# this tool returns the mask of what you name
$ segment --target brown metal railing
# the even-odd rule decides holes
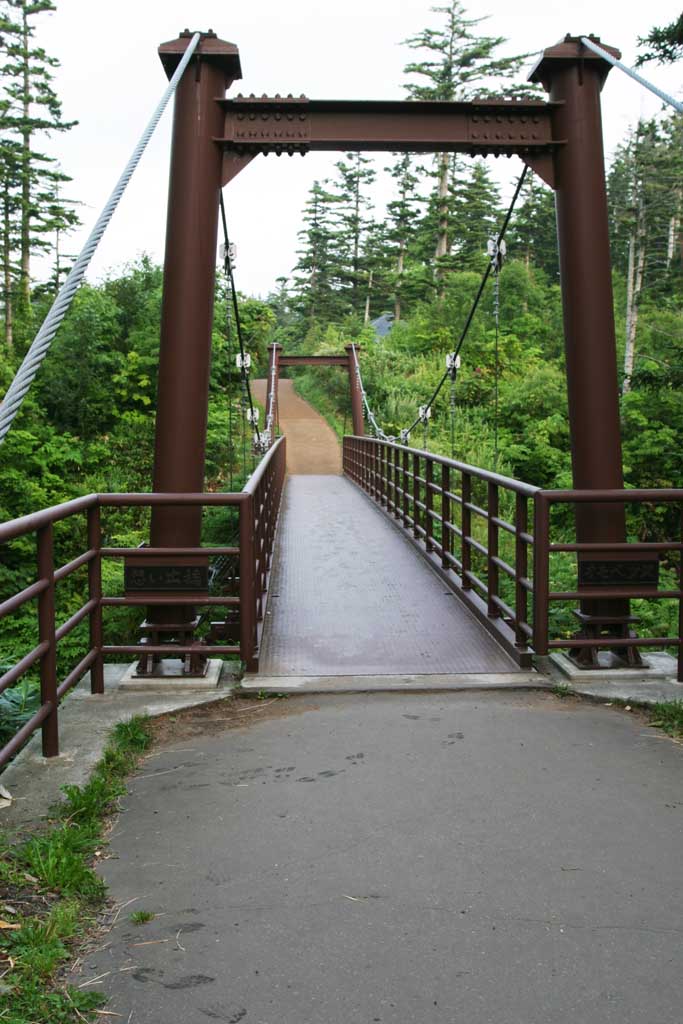
[[[529,575],[529,549],[535,542],[528,530],[529,515],[528,506],[540,489],[516,480],[429,452],[367,437],[344,437],[343,468],[346,475],[360,486],[403,530],[444,581],[521,666],[530,667],[533,653],[529,644],[534,630],[529,620],[529,596],[534,591]],[[502,557],[501,534],[512,537],[510,561]],[[501,497],[511,505],[511,520],[502,517]]]
[[[536,612],[534,619],[533,648],[538,655],[547,655],[551,650],[588,648],[603,649],[666,647],[676,648],[678,657],[677,680],[683,683],[683,489],[631,489],[627,490],[574,490],[540,491],[536,494],[534,535],[536,539],[534,575]],[[678,505],[678,540],[653,542],[631,541],[620,543],[552,543],[550,518],[552,505],[594,504],[598,502],[623,505]],[[678,602],[677,636],[632,636],[624,638],[604,637],[552,637],[549,624],[551,602],[577,602],[594,599],[614,599],[674,600]],[[579,586],[575,590],[559,591],[551,589],[551,555],[557,552],[563,552],[596,556],[607,555],[653,555],[660,558],[670,552],[678,555],[678,587],[662,590],[653,585]]]
[[[582,490],[548,491],[435,454],[368,437],[344,437],[343,470],[404,532],[435,570],[505,648],[521,665],[530,665],[532,654],[544,656],[555,650],[673,647],[678,651],[678,680],[683,682],[683,489]],[[551,506],[598,502],[628,505],[678,504],[679,508],[679,540],[659,542],[589,543],[551,543]],[[609,636],[555,636],[550,620],[551,603],[612,599],[674,600],[678,602],[677,635],[624,637]],[[678,587],[661,590],[651,585],[581,587],[567,592],[551,588],[551,556],[560,552],[607,557],[621,554],[628,557],[674,553],[678,556]],[[511,537],[509,559],[501,557],[501,538]],[[509,519],[500,513],[503,500],[510,507]],[[533,534],[529,532],[530,500],[533,504]],[[474,571],[475,558],[484,570]]]
[[[0,603],[0,621],[30,601],[37,600],[38,644],[0,677],[0,694],[15,684],[34,666],[40,667],[40,707],[0,752],[0,767],[7,763],[39,727],[42,731],[43,755],[49,757],[59,753],[58,724],[58,705],[63,696],[90,670],[91,693],[104,692],[103,661],[106,656],[156,654],[175,657],[196,652],[219,655],[238,655],[250,671],[258,668],[258,648],[265,609],[271,560],[285,472],[286,457],[284,436],[272,446],[240,493],[169,494],[165,493],[91,494],[0,525],[0,545],[35,533],[37,557],[37,580]],[[239,547],[131,548],[102,547],[101,508],[162,505],[237,508],[239,519]],[[239,596],[229,596],[107,596],[102,593],[102,558],[150,557],[161,556],[207,556],[230,555],[239,557]],[[238,606],[240,619],[240,644],[106,645],[103,641],[103,607],[152,605]],[[57,569],[54,564],[54,524],[85,514],[87,518],[87,550]],[[88,573],[87,599],[80,609],[59,625],[56,620],[55,594],[58,583],[86,565]],[[57,645],[87,618],[89,623],[89,650],[60,683],[57,678]]]

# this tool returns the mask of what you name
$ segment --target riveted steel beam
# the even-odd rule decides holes
[[[227,154],[246,155],[275,153],[279,155],[322,151],[347,150],[430,152],[460,152],[471,155],[517,155],[531,158],[552,153],[564,141],[553,136],[553,103],[524,100],[487,100],[464,102],[310,100],[305,97],[240,97],[220,101],[225,113],[225,134],[218,140]]]

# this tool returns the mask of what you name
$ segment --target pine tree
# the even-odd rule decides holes
[[[70,179],[56,167],[54,159],[34,148],[36,139],[70,129],[77,122],[65,122],[62,117],[61,103],[52,85],[53,71],[59,62],[34,43],[34,17],[57,10],[52,0],[4,0],[0,21],[0,44],[3,62],[0,72],[3,87],[2,122],[3,136],[11,138],[20,148],[19,180],[8,187],[19,196],[19,207],[13,211],[19,220],[19,279],[17,291],[20,307],[24,312],[29,310],[31,281],[30,269],[32,252],[50,249],[49,235],[74,225],[78,221],[72,207],[59,198],[59,186]],[[7,261],[3,270],[7,275]]]
[[[680,252],[681,213],[682,195],[683,146],[681,142],[683,119],[679,116],[662,125],[655,120],[640,123],[625,144],[618,148],[608,179],[612,247],[615,266],[626,276],[626,302],[623,392],[629,391],[636,355],[636,343],[641,304],[648,291],[653,297],[666,288],[666,275],[673,267]]]
[[[347,162],[340,161],[335,165],[339,173],[336,196],[338,204],[343,264],[340,268],[342,282],[350,291],[351,308],[359,313],[365,302],[362,286],[363,281],[367,281],[370,269],[363,258],[364,241],[373,221],[367,214],[372,205],[366,191],[374,183],[376,176],[371,159],[358,152],[347,154]]]
[[[394,294],[394,320],[401,320],[408,283],[413,276],[409,269],[414,250],[414,240],[418,222],[419,208],[425,202],[417,190],[419,182],[418,172],[414,168],[414,158],[408,153],[399,154],[396,163],[389,170],[396,183],[397,195],[387,204],[388,241],[393,250],[392,254],[395,262],[393,290]]]
[[[506,40],[502,37],[478,35],[474,30],[486,18],[468,19],[461,0],[451,0],[448,6],[431,8],[432,12],[440,16],[440,25],[437,29],[427,28],[405,41],[405,45],[415,50],[428,52],[428,58],[409,63],[404,69],[406,74],[417,76],[421,80],[404,86],[410,97],[417,100],[460,101],[491,94],[491,86],[496,85],[499,93],[498,81],[515,75],[526,55],[497,58],[494,53]],[[452,171],[455,166],[445,152],[437,157],[436,207],[438,212],[438,223],[434,248],[434,256],[439,274],[439,263],[450,251],[452,241],[451,224],[453,213],[453,198],[456,191],[453,186]],[[522,90],[507,88],[506,95],[521,94]]]
[[[517,207],[507,235],[508,252],[511,256],[522,260],[528,269],[532,265],[544,271],[551,281],[556,281],[559,276],[559,265],[554,194],[551,189],[532,173],[528,173],[521,195],[521,201]]]
[[[310,319],[319,318],[333,319],[347,311],[344,307],[345,300],[341,293],[340,268],[341,261],[338,197],[323,186],[329,183],[314,181],[303,214],[304,227],[298,234],[303,246],[297,253],[299,258],[294,270],[294,282],[299,313]]]

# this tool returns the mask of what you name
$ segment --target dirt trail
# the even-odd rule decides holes
[[[291,380],[281,380],[279,384],[279,419],[280,429],[287,437],[287,472],[292,475],[307,474],[340,474],[342,466],[341,447],[335,434],[321,415],[308,403],[296,394]],[[253,380],[252,386],[255,399],[264,406],[266,401],[266,380]]]

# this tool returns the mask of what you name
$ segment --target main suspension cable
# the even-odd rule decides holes
[[[683,113],[683,103],[675,99],[619,60],[589,37],[583,36],[580,42],[597,55],[601,57],[633,79],[639,84],[651,92],[664,102],[672,106],[679,113]]]
[[[0,444],[4,440],[24,400],[49,349],[53,339],[68,310],[103,235],[162,115],[201,39],[201,33],[197,32],[193,36],[154,113],[143,133],[87,240],[28,350],[0,406]]]

